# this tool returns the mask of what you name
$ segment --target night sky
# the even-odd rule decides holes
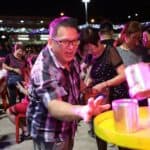
[[[85,14],[84,3],[80,0],[41,0],[4,0],[2,5],[1,3],[0,8],[0,15],[27,16],[43,16],[53,18],[57,16],[59,16],[60,12],[64,12],[65,15],[72,16],[78,18],[80,24],[85,22]],[[98,22],[102,21],[105,18],[110,20],[115,23],[122,23],[127,21],[128,19],[129,21],[128,16],[130,15],[132,20],[145,21],[147,20],[150,21],[150,0],[125,0],[127,1],[121,0],[91,0],[91,1],[88,5],[88,14],[89,20],[93,18]],[[138,16],[134,15],[138,13]]]

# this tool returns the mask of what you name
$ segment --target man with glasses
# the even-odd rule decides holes
[[[42,50],[37,59],[32,69],[31,74],[31,83],[29,89],[29,95],[30,101],[27,113],[28,126],[30,131],[31,137],[33,138],[34,148],[36,150],[73,150],[73,145],[75,133],[77,126],[78,121],[82,119],[87,122],[94,116],[104,111],[110,107],[109,105],[101,105],[102,99],[104,98],[100,97],[96,99],[92,98],[89,99],[86,105],[81,105],[80,94],[80,79],[79,75],[80,71],[79,65],[75,59],[75,55],[79,44],[79,34],[76,20],[72,18],[68,17],[62,17],[54,19],[50,24],[49,29],[49,37],[47,46]]]

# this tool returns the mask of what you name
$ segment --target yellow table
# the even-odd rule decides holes
[[[113,113],[112,111],[108,111],[101,114],[94,118],[94,129],[97,136],[107,142],[115,144],[121,147],[123,147],[136,150],[139,149],[146,150],[150,150],[150,108],[148,111],[148,107],[140,107],[139,111],[140,126],[138,130],[136,132],[132,133],[120,133],[116,131],[114,124]]]

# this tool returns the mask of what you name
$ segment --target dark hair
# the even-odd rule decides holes
[[[84,45],[89,43],[93,44],[97,46],[97,44],[99,40],[98,30],[94,28],[90,27],[88,27],[83,29],[82,29],[80,33],[80,43],[79,48],[82,49],[83,49],[83,47]]]
[[[112,23],[110,22],[105,22],[101,24],[100,27],[100,32],[101,34],[108,33],[114,30],[113,27]]]
[[[64,17],[55,18],[49,25],[49,34],[51,37],[55,37],[57,35],[57,31],[60,26],[68,27],[72,27],[76,29],[78,32],[78,27],[77,20],[74,18],[66,16],[62,16]]]

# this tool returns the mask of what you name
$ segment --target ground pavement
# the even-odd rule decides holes
[[[33,150],[32,140],[26,140],[18,144],[15,143],[15,127],[9,120],[7,116],[4,112],[0,112],[0,150]],[[93,138],[88,135],[89,125],[84,123],[81,121],[79,125],[78,130],[76,135],[74,149],[72,150],[97,150],[96,141],[95,143],[95,138]],[[118,149],[111,145],[108,148],[108,150],[116,150]]]

